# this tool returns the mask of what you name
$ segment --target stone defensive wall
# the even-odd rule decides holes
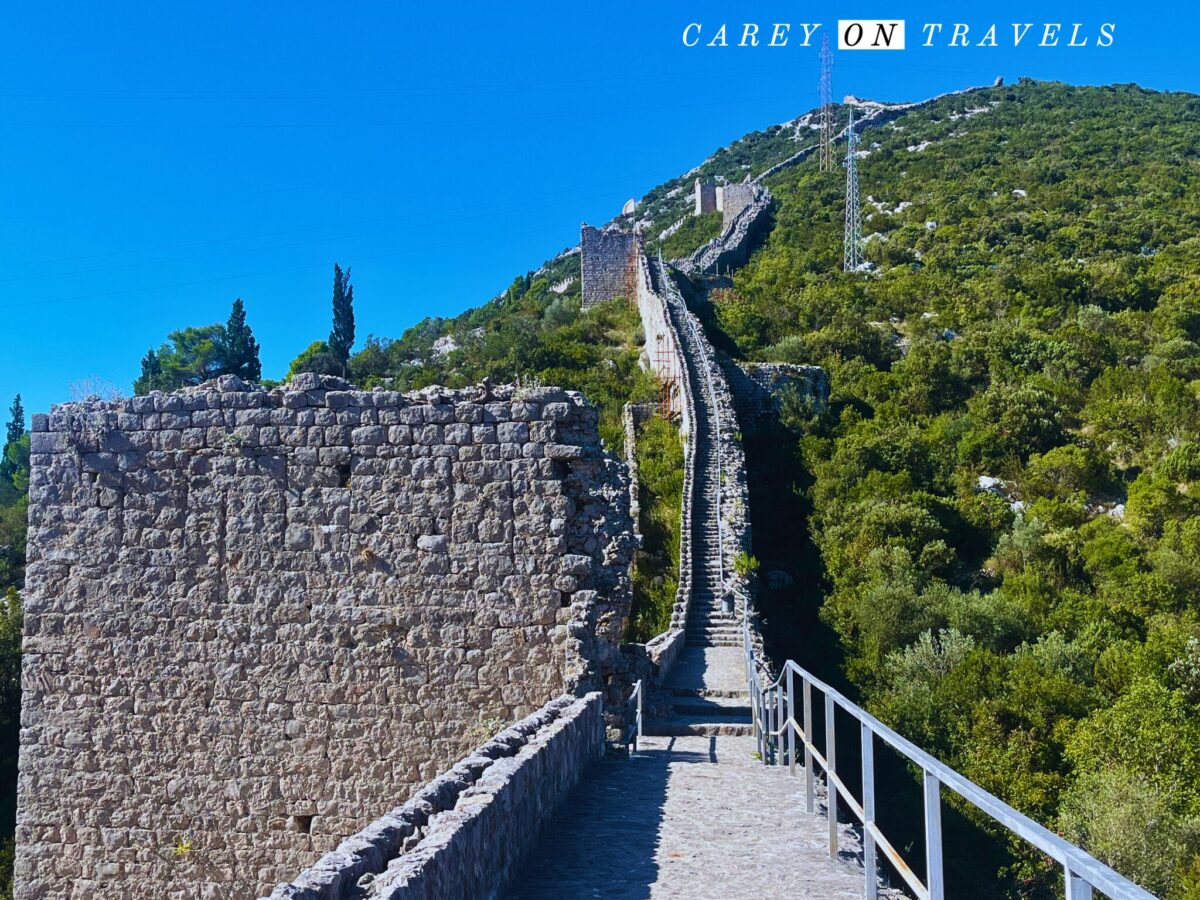
[[[688,276],[713,275],[745,265],[771,226],[773,198],[768,188],[757,183],[725,186],[726,191],[737,187],[737,195],[745,202],[730,220],[727,206],[722,234],[699,248],[688,257],[673,261],[674,267]]]
[[[745,458],[740,427],[733,395],[723,370],[718,352],[709,341],[698,318],[689,310],[672,277],[667,277],[670,316],[678,332],[686,332],[688,352],[701,384],[699,389],[706,392],[711,415],[719,424],[716,437],[720,466],[722,560],[727,587],[735,594],[736,610],[740,616],[749,604],[749,613],[753,614],[753,599],[750,580],[735,572],[735,559],[742,553],[751,554],[751,530],[748,501],[749,497]],[[688,610],[677,608],[672,621],[673,627],[684,627]]]
[[[291,882],[277,886],[265,900],[427,900],[494,896],[523,862],[547,820],[588,767],[605,753],[601,695],[592,692],[583,698],[565,697],[552,701],[537,712],[494,736],[444,773],[415,792],[411,798],[348,839]]]
[[[697,436],[695,430],[695,399],[688,374],[688,364],[675,320],[670,309],[672,285],[666,267],[656,260],[653,264],[640,252],[637,302],[645,339],[645,363],[668,387],[671,411],[679,417],[681,434],[684,441],[684,472],[681,503],[681,519],[678,580],[670,628],[646,643],[646,654],[653,667],[652,678],[660,683],[666,677],[682,649],[685,641],[684,626],[692,592],[692,514],[695,485],[695,451]]]
[[[721,208],[723,215],[722,231],[728,230],[739,214],[757,200],[760,190],[759,186],[748,181],[741,183],[732,183],[721,186]]]
[[[621,689],[606,683],[621,663],[618,645],[630,603],[629,566],[634,544],[626,467],[600,447],[596,411],[577,394],[553,389],[488,388],[410,393],[354,390],[340,379],[303,375],[270,392],[229,376],[183,392],[61,406],[33,420],[16,866],[16,897],[251,898],[263,895],[364,826],[505,722],[528,715],[559,695]]]
[[[904,113],[929,106],[947,97],[968,94],[1000,86],[1003,79],[998,79],[993,85],[970,87],[937,95],[926,100],[909,103],[881,103],[847,98],[845,102],[854,104],[857,111],[855,131],[860,134],[869,127],[879,127],[894,120]],[[819,150],[820,144],[816,143],[805,147],[786,159],[769,167],[752,180],[759,182],[799,163]],[[845,137],[845,127],[835,135],[835,142]]]

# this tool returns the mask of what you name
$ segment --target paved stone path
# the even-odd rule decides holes
[[[863,894],[863,871],[850,855],[836,861],[827,856],[827,819],[804,811],[803,772],[792,778],[785,767],[767,767],[752,757],[756,747],[752,737],[647,737],[631,759],[610,758],[594,767],[544,829],[542,842],[505,895],[510,900],[590,898],[688,898],[692,900],[798,898],[858,898]],[[851,834],[844,834],[844,845],[856,846]]]
[[[746,667],[742,648],[688,645],[684,648],[667,678],[666,687],[673,690],[699,690],[730,695],[747,695]]]

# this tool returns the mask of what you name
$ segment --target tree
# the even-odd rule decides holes
[[[329,351],[342,369],[344,375],[354,341],[355,331],[353,304],[353,287],[350,281],[350,269],[343,270],[335,262],[334,269],[333,308],[333,326],[328,342]]]
[[[233,303],[231,313],[220,342],[221,364],[225,374],[231,374],[249,382],[256,382],[261,378],[260,347],[246,321],[245,307],[242,300],[238,297]]]
[[[20,394],[17,393],[10,408],[10,420],[7,426],[7,430],[6,445],[18,441],[25,431],[25,415]]]
[[[191,327],[172,332],[168,336],[170,343],[165,343],[156,351],[150,350],[142,362],[143,375],[134,384],[135,393],[144,394],[154,390],[175,390],[181,387],[197,385],[225,373],[221,346],[224,340],[225,326],[214,324],[202,327]]]
[[[151,348],[142,359],[140,376],[134,383],[134,392],[140,395],[156,390],[171,391],[182,387],[193,386],[225,374],[235,375],[253,383],[261,378],[260,347],[247,323],[244,302],[239,298],[233,302],[230,316],[225,326],[218,323],[201,327],[190,327],[169,333],[168,340],[156,350]]]
[[[141,395],[157,389],[161,389],[162,366],[157,352],[151,347],[141,361],[141,373],[139,377],[134,383],[134,393]]]
[[[342,366],[330,351],[328,344],[324,341],[315,341],[295,358],[290,365],[287,377],[289,381],[294,375],[304,372],[309,372],[327,375],[334,375],[344,370]]]
[[[19,458],[19,444],[25,433],[24,420],[25,416],[19,393],[15,398],[10,409],[11,418],[7,426],[5,446],[0,447],[0,482],[13,483],[18,472]]]

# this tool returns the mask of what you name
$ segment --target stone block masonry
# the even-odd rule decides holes
[[[340,900],[351,897],[367,900],[432,900],[494,896],[529,853],[555,809],[584,773],[605,752],[601,696],[594,692],[581,699],[565,697],[554,700],[529,717],[499,733],[421,789],[408,802],[386,814],[344,842],[293,881],[276,887],[268,900]]]
[[[587,309],[597,304],[619,297],[634,301],[638,288],[638,270],[641,253],[640,237],[636,234],[613,229],[601,230],[583,224],[581,228],[581,274],[582,308]]]
[[[723,214],[722,230],[727,231],[741,212],[756,201],[762,189],[756,184],[749,182],[723,185],[719,190],[721,202],[719,207]]]
[[[34,419],[15,890],[17,898],[254,898],[295,874],[461,755],[493,721],[512,721],[560,695],[601,688],[619,659],[618,643],[630,601],[628,571],[633,542],[626,468],[600,448],[595,411],[577,394],[552,389],[398,392],[353,390],[342,380],[305,375],[269,392],[228,377],[188,391],[108,403],[69,404]]]

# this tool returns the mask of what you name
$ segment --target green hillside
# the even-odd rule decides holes
[[[1026,82],[945,98],[864,132],[861,177],[869,273],[841,273],[842,174],[820,174],[812,157],[767,179],[777,199],[776,226],[765,245],[703,311],[718,344],[747,359],[821,364],[832,373],[833,402],[819,419],[791,409],[773,452],[794,498],[753,507],[764,568],[790,570],[802,579],[794,596],[815,604],[841,641],[840,667],[858,694],[882,717],[1004,799],[1064,832],[1154,891],[1182,898],[1200,887],[1200,430],[1200,97],[1121,86],[1090,88]],[[394,379],[403,386],[528,376],[583,389],[601,403],[610,440],[619,403],[654,390],[634,368],[638,329],[619,309],[581,317],[576,282],[560,294],[550,287],[578,274],[577,256],[566,255],[514,283],[505,296],[453,320],[425,322],[394,343],[372,343],[351,362],[358,380]],[[813,140],[806,123],[752,134],[706,161],[699,174],[736,180],[788,157]],[[649,239],[687,213],[691,173],[647,193],[639,212]],[[808,511],[808,548],[771,543],[797,509]],[[1039,860],[1022,856],[1010,874],[1032,891],[1046,871]],[[774,642],[803,658],[820,654],[799,630]],[[698,245],[711,223],[683,223],[679,236]],[[453,334],[459,349],[437,354],[434,340]],[[781,630],[794,620],[765,598]]]
[[[778,200],[777,225],[765,246],[727,289],[713,293],[712,323],[727,347],[746,358],[825,365],[832,375],[833,399],[827,415],[788,422],[808,480],[809,528],[826,575],[821,614],[843,640],[846,673],[875,712],[970,777],[1041,821],[1049,822],[1155,892],[1179,897],[1200,890],[1200,442],[1200,97],[1120,87],[1096,88],[1026,83],[950,98],[865,133],[860,169],[870,273],[841,273],[842,174],[821,175],[811,160],[768,180]]]

